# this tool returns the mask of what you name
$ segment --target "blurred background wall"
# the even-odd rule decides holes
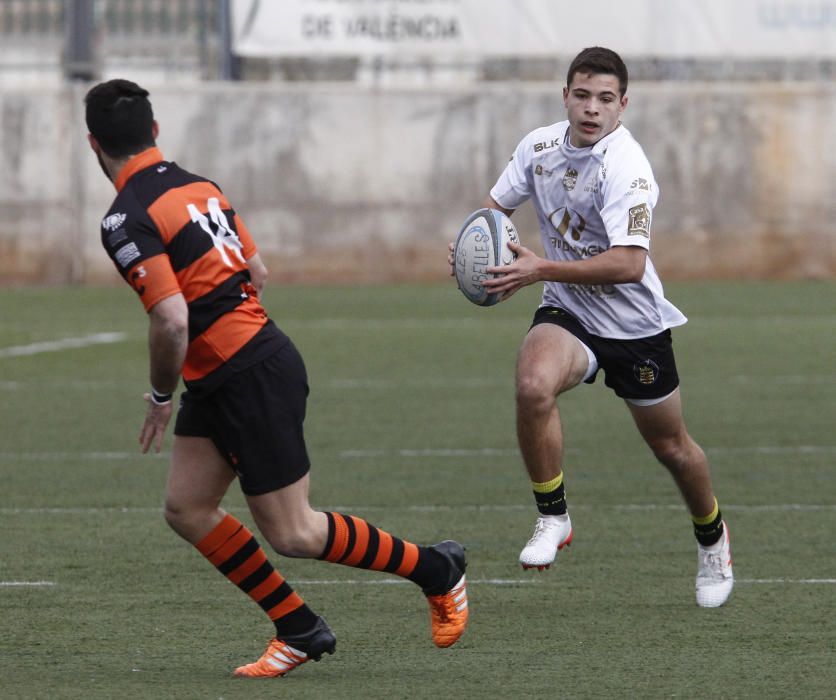
[[[117,279],[98,239],[99,223],[114,195],[87,146],[82,99],[97,80],[125,76],[148,88],[161,129],[159,144],[167,158],[218,182],[253,232],[276,281],[333,282],[444,279],[446,247],[467,214],[480,205],[520,138],[533,128],[565,118],[561,92],[570,60],[583,46],[599,44],[619,50],[632,71],[624,122],[647,151],[662,193],[654,215],[652,255],[665,278],[824,278],[836,275],[836,0],[814,2],[637,0],[631,4],[592,2],[581,8],[545,0],[240,0],[175,0],[168,2],[117,0],[0,0],[0,283],[99,283]],[[529,206],[514,215],[524,243],[539,251],[539,234]]]

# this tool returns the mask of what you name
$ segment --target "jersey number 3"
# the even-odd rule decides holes
[[[208,234],[212,240],[214,246],[218,251],[226,265],[230,267],[234,266],[228,255],[227,250],[231,251],[242,264],[246,262],[242,254],[242,245],[236,233],[230,226],[217,198],[212,196],[207,202],[208,218],[193,203],[189,203],[187,207],[192,221],[198,224],[204,232]]]

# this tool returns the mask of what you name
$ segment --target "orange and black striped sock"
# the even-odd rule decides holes
[[[456,582],[449,583],[449,564],[444,557],[431,548],[417,545],[395,537],[358,517],[332,512],[325,512],[328,519],[328,539],[324,550],[319,559],[363,569],[392,573],[412,581],[421,587],[427,595],[437,595],[445,592]]]
[[[233,516],[227,514],[219,524],[195,546],[219,571],[257,603],[276,625],[277,637],[304,633],[316,623],[317,617],[270,563],[251,531]]]

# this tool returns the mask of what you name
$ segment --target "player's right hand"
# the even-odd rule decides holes
[[[167,425],[171,417],[174,403],[170,401],[164,404],[157,404],[152,401],[150,393],[145,393],[143,397],[148,405],[145,418],[139,438],[142,453],[146,454],[153,444],[156,454],[161,451],[162,443]]]
[[[454,277],[455,273],[454,262],[455,242],[448,242],[448,257],[447,259],[450,269],[449,275]]]

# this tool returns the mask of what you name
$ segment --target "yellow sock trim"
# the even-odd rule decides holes
[[[718,503],[715,497],[714,503],[714,507],[712,511],[708,516],[700,517],[696,517],[692,516],[693,522],[698,525],[707,525],[713,522],[716,518],[719,512],[719,508]]]
[[[550,481],[542,483],[535,482],[531,482],[533,490],[537,493],[549,493],[557,489],[562,484],[563,478],[562,470],[559,475]]]

